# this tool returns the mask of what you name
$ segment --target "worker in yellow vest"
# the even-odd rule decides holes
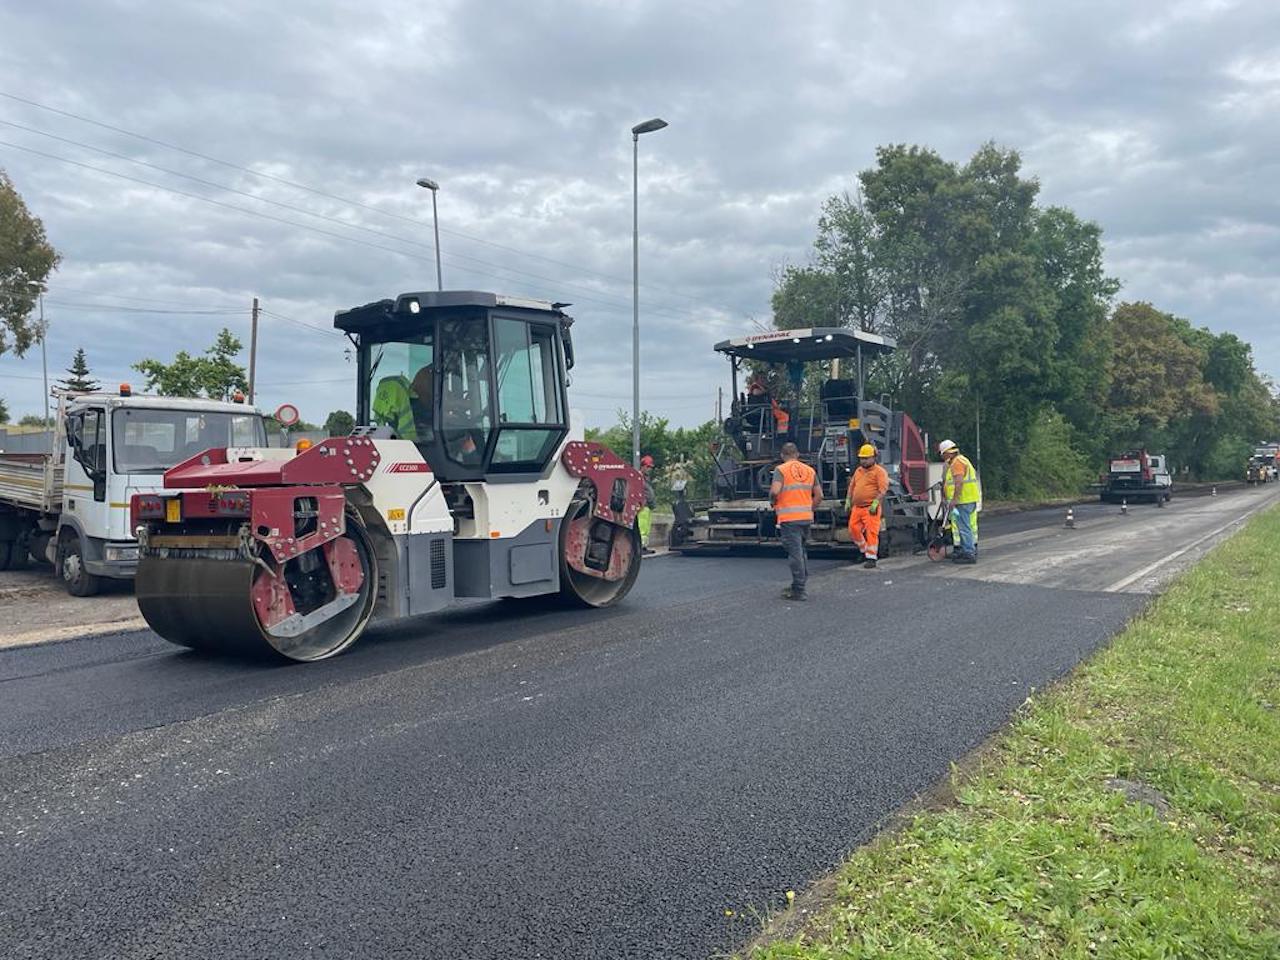
[[[656,496],[652,481],[652,476],[655,462],[653,457],[647,454],[641,457],[640,470],[643,478],[644,504],[637,514],[637,525],[641,538],[642,551],[645,556],[653,555],[656,551],[652,550],[649,545],[649,536],[651,531],[653,510],[656,506]]]
[[[971,461],[960,452],[956,444],[948,439],[939,443],[938,450],[945,463],[942,494],[944,510],[949,507],[954,549],[951,560],[964,564],[976,563],[978,532],[978,514],[981,508],[982,495],[978,474]]]
[[[877,463],[875,446],[867,442],[858,451],[859,463],[850,480],[845,505],[849,513],[848,529],[853,543],[863,555],[865,568],[875,569],[877,565],[879,536],[882,524],[882,500],[889,488],[889,477],[884,468]]]
[[[785,600],[806,601],[807,567],[806,548],[816,509],[822,501],[822,489],[813,468],[799,460],[799,451],[795,443],[787,442],[781,448],[782,461],[774,471],[770,491],[770,502],[775,510],[777,529],[787,555],[792,576],[792,586],[782,592]]]

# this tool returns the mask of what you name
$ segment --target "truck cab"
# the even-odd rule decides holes
[[[86,597],[99,591],[101,578],[132,579],[138,562],[138,546],[131,529],[129,505],[132,495],[162,489],[165,470],[210,448],[266,446],[265,424],[260,411],[240,403],[169,397],[135,396],[124,386],[120,392],[62,395],[51,453],[0,457],[0,538],[7,541],[9,562],[22,550],[53,563],[71,594]]]

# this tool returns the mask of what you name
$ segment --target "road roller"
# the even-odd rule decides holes
[[[579,607],[606,607],[625,598],[639,574],[642,551],[636,518],[645,498],[641,474],[599,443],[583,441],[582,424],[569,414],[567,385],[574,358],[568,305],[474,291],[409,293],[336,313],[334,325],[353,342],[357,359],[357,427],[352,434],[294,447],[210,449],[166,471],[162,490],[134,495],[129,508],[141,551],[135,589],[141,614],[159,635],[178,645],[209,652],[311,661],[332,657],[349,648],[372,622],[432,613],[460,599],[524,598],[554,594]]]

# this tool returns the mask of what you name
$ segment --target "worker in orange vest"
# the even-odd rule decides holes
[[[787,442],[781,448],[782,462],[774,471],[770,491],[770,502],[775,511],[778,532],[787,555],[792,576],[792,585],[781,594],[785,600],[806,601],[807,567],[806,548],[816,509],[822,501],[822,489],[813,468],[799,460],[799,452],[795,443]]]
[[[874,569],[877,565],[879,536],[882,523],[882,500],[889,488],[889,477],[884,468],[877,463],[876,448],[868,443],[862,445],[858,452],[859,464],[850,480],[845,505],[849,512],[848,528],[853,542],[865,557],[864,567]]]
[[[774,421],[775,431],[775,437],[783,437],[789,432],[790,422],[790,414],[779,402],[776,398],[770,396],[771,410]]]

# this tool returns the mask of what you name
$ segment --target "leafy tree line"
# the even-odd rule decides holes
[[[776,327],[849,326],[893,336],[900,349],[873,366],[868,389],[909,412],[936,440],[947,434],[975,453],[980,435],[984,483],[994,495],[1028,496],[1079,489],[1115,448],[1140,445],[1161,449],[1199,478],[1235,477],[1251,444],[1280,434],[1280,413],[1272,386],[1256,372],[1249,345],[1231,333],[1215,334],[1145,303],[1114,303],[1121,284],[1103,271],[1101,229],[1065,208],[1038,205],[1038,181],[1023,175],[1019,153],[987,143],[962,165],[946,160],[925,147],[897,145],[879,148],[875,166],[859,173],[857,192],[829,198],[822,208],[811,263],[782,270],[772,299]]]

